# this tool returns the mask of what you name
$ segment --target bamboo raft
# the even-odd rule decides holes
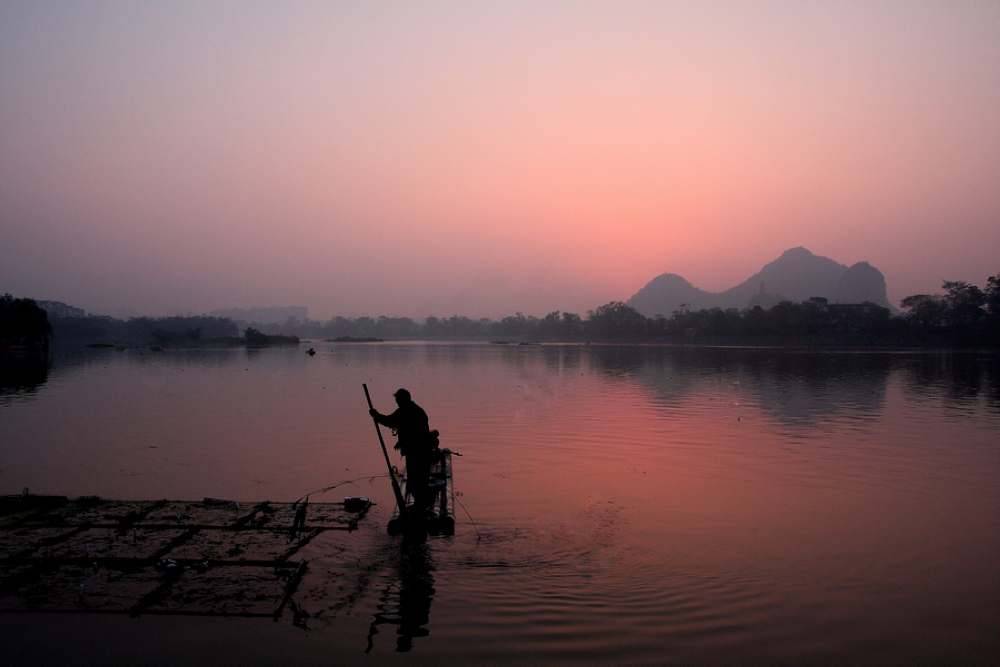
[[[355,530],[372,504],[366,499],[349,498],[343,503],[259,503],[242,506],[237,502],[208,498],[201,501],[115,501],[89,497],[36,496],[26,495],[0,497],[0,612],[68,612],[83,613],[271,617],[278,621],[287,605],[296,608],[292,598],[308,567],[308,560],[296,558],[302,548],[323,532]]]
[[[396,535],[403,533],[409,528],[423,530],[432,535],[455,535],[455,505],[452,458],[453,452],[449,449],[441,449],[430,469],[430,486],[433,493],[429,515],[418,525],[414,525],[414,519],[400,516],[400,509],[397,503],[387,527],[389,534]],[[403,495],[407,504],[413,500],[409,489],[404,488]],[[404,474],[404,484],[406,488],[406,478]]]

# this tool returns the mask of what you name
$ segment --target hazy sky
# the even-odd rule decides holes
[[[512,2],[51,2],[0,2],[0,292],[62,301],[100,313],[167,315],[228,307],[308,305],[311,315],[497,316],[586,310],[630,296],[656,275],[671,271],[712,292],[733,287],[790,247],[800,246],[848,265],[867,260],[886,274],[890,300],[938,289],[943,278],[982,284],[1000,269],[1000,2]]]

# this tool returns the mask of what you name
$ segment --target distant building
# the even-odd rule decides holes
[[[765,282],[761,281],[758,293],[751,296],[748,304],[748,308],[752,309],[758,306],[764,310],[768,310],[782,301],[781,296],[776,294],[768,294],[765,289]]]
[[[62,302],[47,300],[36,300],[37,305],[48,313],[49,316],[66,318],[73,317],[86,317],[87,313],[84,309],[70,306]]]
[[[220,309],[211,311],[210,316],[228,318],[235,321],[264,324],[284,324],[290,317],[301,321],[307,319],[308,313],[308,308],[304,306],[292,306],[290,307],[259,307]]]

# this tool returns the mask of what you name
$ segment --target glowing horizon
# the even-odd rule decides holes
[[[914,293],[936,293],[943,279],[982,283],[997,271],[1000,246],[1000,6],[987,3],[811,4],[535,3],[295,5],[162,3],[128,6],[100,2],[63,5],[6,4],[0,13],[0,292],[62,301],[100,313],[157,315],[251,306],[308,305],[311,316],[490,316],[578,312],[628,298],[658,274],[677,273],[709,292],[738,284],[789,248],[799,246],[847,265],[867,260],[886,276],[891,302]]]

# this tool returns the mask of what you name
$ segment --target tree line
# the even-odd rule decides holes
[[[771,308],[722,309],[716,308],[693,311],[683,305],[669,315],[647,317],[621,301],[610,302],[582,315],[556,310],[541,318],[519,313],[497,320],[486,318],[474,319],[456,315],[448,318],[428,317],[422,323],[408,317],[335,317],[325,321],[290,319],[281,324],[246,323],[247,336],[280,335],[316,339],[357,338],[399,340],[478,340],[502,342],[645,342],[719,344],[808,344],[902,346],[997,346],[1000,339],[1000,274],[990,277],[983,288],[960,281],[944,281],[941,295],[912,295],[902,300],[903,313],[896,315],[876,304],[832,304],[819,296],[797,304],[786,300]],[[58,340],[151,341],[165,343],[229,338],[241,335],[241,325],[229,319],[209,316],[117,319],[106,317],[51,318],[51,327],[45,313],[31,299],[15,299],[8,294],[0,302],[0,335],[5,344],[29,340],[46,340],[50,333]]]
[[[152,341],[158,344],[165,344],[237,337],[241,332],[237,324],[228,318],[204,316],[139,317],[122,320],[105,316],[71,317],[52,317],[53,335],[56,340],[122,341]]]
[[[983,288],[957,281],[943,282],[944,295],[913,295],[902,300],[903,312],[894,316],[889,309],[872,303],[854,304],[833,304],[819,296],[800,303],[784,301],[771,308],[722,309],[716,308],[693,311],[683,305],[669,315],[647,317],[620,300],[605,304],[581,316],[575,313],[554,311],[540,318],[520,313],[497,320],[454,316],[446,318],[429,317],[422,323],[406,317],[335,317],[325,321],[288,319],[284,324],[261,325],[261,329],[308,338],[367,338],[427,340],[485,340],[519,342],[598,342],[602,341],[725,344],[838,344],[855,345],[958,346],[975,345],[996,347],[1000,332],[1000,275],[990,277]]]
[[[932,336],[946,336],[972,342],[988,342],[991,338],[994,346],[1000,334],[1000,274],[989,277],[984,288],[961,281],[945,281],[942,286],[944,295],[913,295],[902,300],[901,305],[907,312],[906,318],[911,330]]]

